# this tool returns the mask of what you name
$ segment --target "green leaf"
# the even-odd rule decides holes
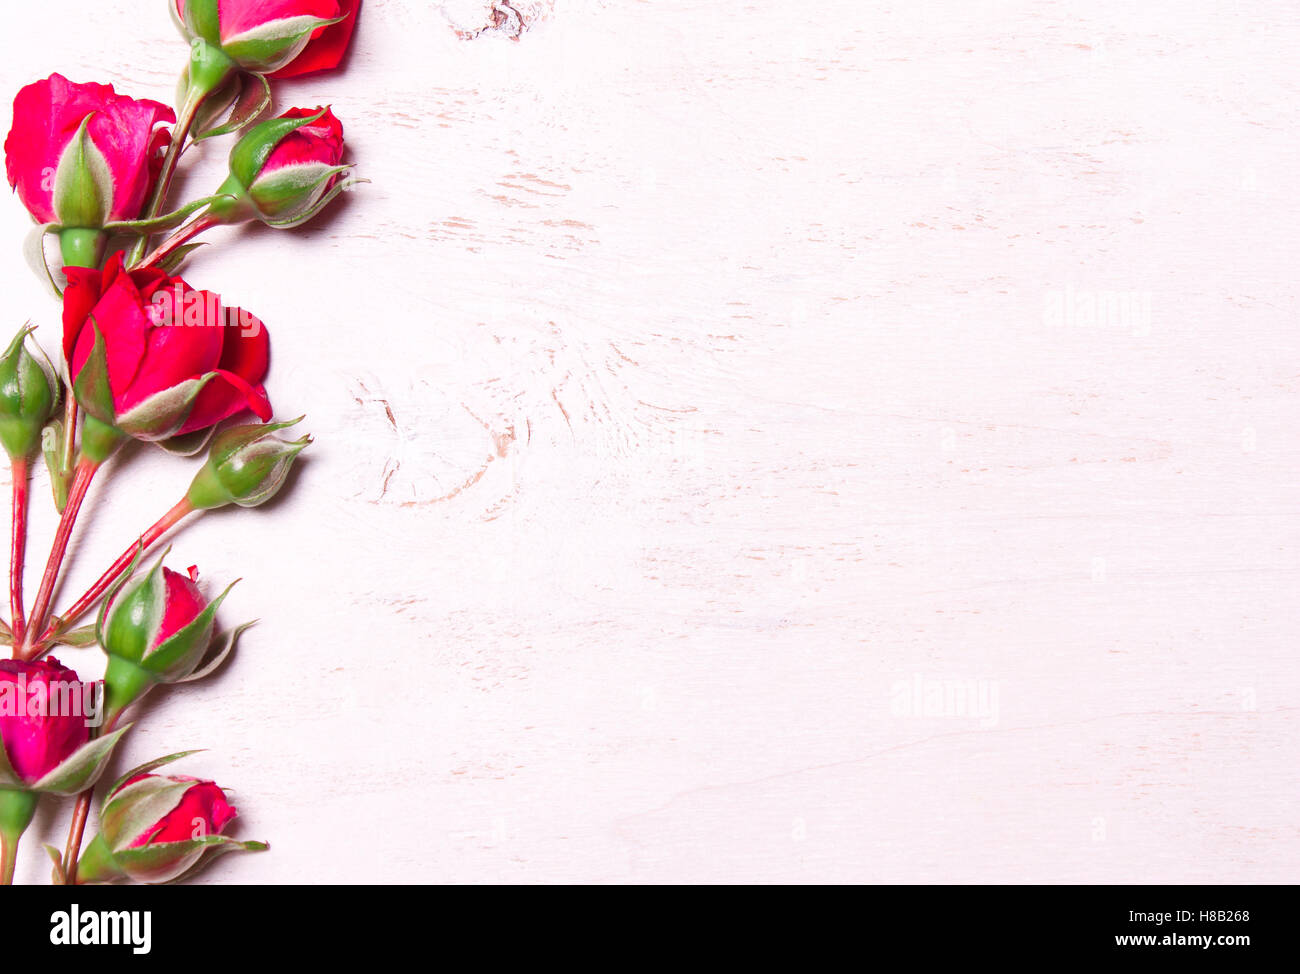
[[[173,212],[150,219],[117,222],[105,225],[104,229],[109,232],[127,234],[151,235],[178,227],[195,213],[217,201],[225,198],[223,194],[216,194],[189,202]]]
[[[63,868],[62,855],[55,846],[45,843],[43,847],[53,863],[54,867],[52,875],[52,881],[53,885],[67,885],[66,879],[66,875]]]
[[[56,635],[52,641],[56,645],[61,645],[76,648],[89,648],[97,645],[98,641],[96,632],[96,628],[93,624]],[[55,624],[57,620],[52,620],[51,624]]]
[[[65,796],[72,796],[93,785],[102,772],[113,749],[120,739],[133,725],[129,723],[109,734],[89,741],[47,774],[31,786],[31,790]]]

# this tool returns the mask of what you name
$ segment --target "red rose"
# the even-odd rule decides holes
[[[157,125],[176,121],[173,111],[161,103],[118,96],[111,85],[73,83],[57,73],[48,79],[23,87],[14,100],[14,121],[5,143],[7,178],[37,222],[96,229],[110,222],[134,220],[140,215],[169,135]],[[86,185],[94,186],[93,193],[83,192]],[[76,145],[80,132],[84,141]]]
[[[79,707],[84,701],[84,689],[75,672],[62,666],[56,659],[50,658],[35,663],[8,659],[0,661],[0,741],[11,768],[24,783],[33,784],[60,765],[89,739],[89,729],[85,713],[63,712],[65,705],[77,700]]]
[[[237,308],[225,308],[216,294],[192,289],[184,280],[152,267],[125,271],[121,253],[111,256],[103,270],[68,268],[69,284],[64,294],[63,349],[78,400],[90,417],[137,439],[156,441],[202,431],[247,408],[266,421],[273,415],[262,383],[268,367],[269,340],[263,323]]]
[[[219,0],[175,0],[177,12],[188,37],[217,47],[233,62],[246,70],[284,77],[337,66],[346,50],[356,21],[361,0]]]

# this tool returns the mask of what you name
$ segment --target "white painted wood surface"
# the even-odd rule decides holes
[[[242,836],[270,839],[273,852],[221,861],[206,882],[516,881],[1273,882],[1297,879],[1297,553],[1300,537],[1296,268],[1300,25],[1295,8],[1268,2],[720,2],[581,0],[513,4],[530,26],[493,25],[486,1],[367,0],[348,70],[282,85],[278,105],[333,103],[367,185],[305,233],[222,231],[186,275],[264,317],[273,335],[272,398],[282,416],[305,412],[318,441],[288,496],[271,510],[209,515],[176,537],[175,563],[197,563],[212,587],[242,575],[224,619],[261,618],[221,677],[156,697],[125,751],[129,760],[204,745],[185,767],[239,791]],[[7,12],[0,92],[55,71],[167,100],[184,52],[160,3],[57,0]],[[119,464],[120,486],[96,494],[64,597],[83,586],[189,482],[190,465],[141,450]],[[0,247],[7,253],[0,321],[35,319],[53,349],[57,311],[19,261],[27,220],[15,201],[0,209]],[[224,148],[186,164],[193,193],[217,185]],[[45,505],[32,530],[33,563],[41,561],[53,524]],[[48,815],[32,837],[62,844],[62,815]],[[40,882],[48,869],[29,849],[25,878]],[[67,654],[87,674],[101,666],[93,651]]]

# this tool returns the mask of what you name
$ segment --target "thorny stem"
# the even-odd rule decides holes
[[[167,198],[180,156],[205,93],[201,94],[192,89],[182,108],[161,166],[160,172],[142,219],[152,219],[158,215]],[[127,262],[128,267],[136,265],[149,246],[150,234],[140,234],[131,250]]]
[[[65,848],[63,866],[66,885],[76,885],[78,860],[89,811],[93,798],[94,790],[93,786],[79,794],[75,805]],[[120,712],[106,721],[100,732],[101,736],[112,731],[117,722]]]
[[[32,634],[41,632],[46,623],[53,594],[80,508],[100,463],[84,458],[77,464],[70,489],[67,503],[59,524],[29,621],[29,625],[21,651],[15,654],[22,659],[30,659],[34,654]]]
[[[137,541],[127,548],[101,577],[65,612],[60,615],[56,621],[50,623],[35,644],[35,651],[38,655],[50,640],[68,628],[100,599],[107,590],[131,564],[137,556],[148,550],[168,531],[196,509],[184,498],[140,536]]]
[[[29,474],[29,460],[25,457],[13,457],[11,465],[13,494],[10,575],[11,627],[14,646],[21,645],[25,635],[23,596],[23,576],[28,516]]]
[[[158,264],[172,253],[190,240],[214,226],[219,225],[221,221],[211,216],[201,216],[179,230],[161,244],[141,262],[139,266],[144,267]]]

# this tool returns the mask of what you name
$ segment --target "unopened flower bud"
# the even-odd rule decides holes
[[[243,507],[254,507],[269,501],[280,490],[298,454],[313,441],[309,435],[293,441],[283,440],[273,434],[301,422],[303,416],[291,421],[233,427],[218,434],[211,445],[207,461],[196,476],[185,497],[195,510],[216,509],[233,503]]]
[[[144,883],[163,883],[175,880],[198,864],[208,850],[223,846],[246,851],[264,851],[269,847],[263,842],[239,842],[220,833],[238,814],[222,789],[212,782],[181,776],[164,776],[145,773],[184,754],[153,762],[128,774],[106,794],[100,815],[101,831],[87,847],[78,864],[78,882],[105,883],[126,879]]]
[[[30,353],[25,341],[32,329],[27,326],[20,331],[0,358],[0,443],[12,458],[24,458],[31,454],[40,442],[41,430],[55,410],[59,400],[59,382],[52,369],[44,359]]]
[[[312,110],[292,108],[279,117],[255,125],[235,144],[230,155],[230,176],[217,192],[221,198],[211,205],[210,214],[226,224],[257,220],[275,228],[291,228],[309,221],[342,191],[355,183],[344,175],[351,166],[341,163],[344,150],[343,127],[329,108]]]
[[[109,658],[105,674],[107,713],[111,720],[156,684],[181,682],[196,671],[211,648],[216,611],[229,592],[230,587],[209,604],[198,590],[196,569],[191,568],[188,576],[164,568],[161,557],[149,573],[134,579],[130,577],[106,598],[97,623],[97,639]]]

